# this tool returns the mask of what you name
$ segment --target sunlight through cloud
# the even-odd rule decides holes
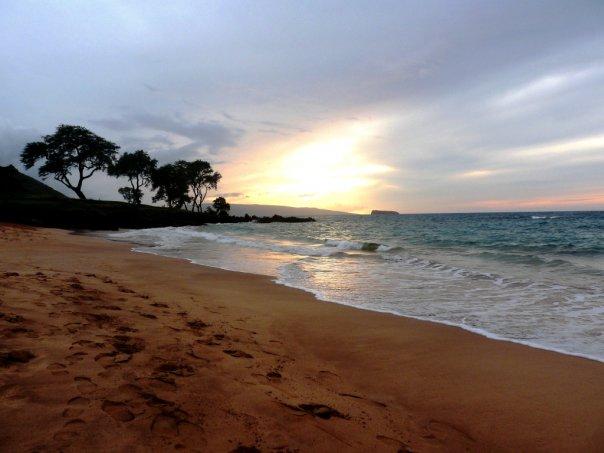
[[[303,205],[310,201],[317,206],[326,207],[349,201],[351,197],[358,199],[362,189],[380,185],[380,176],[394,171],[393,166],[372,162],[368,156],[370,142],[377,132],[378,127],[377,123],[371,122],[363,123],[355,122],[336,128],[330,128],[326,131],[318,133],[308,141],[293,144],[292,149],[283,151],[283,157],[275,160],[261,177],[254,175],[253,180],[262,182],[254,185],[253,192],[264,194],[260,203],[277,203],[286,202],[291,203],[292,197],[299,199]]]

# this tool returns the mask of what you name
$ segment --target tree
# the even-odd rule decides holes
[[[191,198],[188,193],[189,187],[188,175],[184,166],[175,164],[168,164],[153,170],[151,177],[151,181],[152,189],[158,191],[153,198],[153,203],[163,199],[170,208],[179,208],[186,207],[186,203],[190,202]]]
[[[176,165],[182,166],[187,174],[188,182],[192,195],[191,199],[192,203],[192,210],[202,211],[202,204],[206,197],[207,193],[210,189],[216,190],[219,182],[222,177],[220,173],[214,171],[208,162],[200,160],[189,162],[180,160],[176,162]]]
[[[229,203],[227,202],[225,198],[221,197],[217,197],[213,202],[212,205],[214,210],[219,217],[228,216],[231,207]]]
[[[125,153],[121,155],[117,162],[109,167],[108,174],[115,177],[127,177],[131,187],[123,187],[117,190],[129,203],[140,205],[142,200],[142,187],[146,187],[150,185],[151,181],[151,176],[157,165],[157,160],[151,158],[148,153],[142,150],[138,150],[132,153]]]
[[[92,176],[96,171],[105,170],[113,163],[119,147],[81,126],[59,125],[54,134],[44,136],[42,141],[28,143],[21,154],[21,161],[27,169],[32,168],[40,159],[45,161],[38,170],[39,176],[44,180],[50,175],[77,194],[80,199],[87,199],[81,189],[83,182]],[[70,178],[74,172],[77,178],[77,183],[73,183]]]
[[[141,189],[134,189],[130,187],[125,186],[118,189],[118,191],[128,203],[140,206],[143,194]]]

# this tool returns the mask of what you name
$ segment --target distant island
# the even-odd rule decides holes
[[[371,215],[399,215],[399,213],[395,211],[381,210],[372,210],[371,213]]]

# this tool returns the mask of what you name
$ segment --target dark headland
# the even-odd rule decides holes
[[[260,223],[283,222],[297,223],[315,221],[310,217],[288,217],[276,215],[259,217],[246,215],[242,216],[220,215],[210,212],[193,212],[180,209],[143,205],[136,206],[126,202],[97,200],[83,200],[70,198],[39,181],[18,171],[13,165],[4,167],[0,166],[0,222],[9,222],[37,226],[70,229],[113,230],[121,228],[148,228],[172,226],[199,225],[210,223],[233,223],[254,221]]]

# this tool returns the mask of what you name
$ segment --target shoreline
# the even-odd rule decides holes
[[[569,356],[576,357],[600,363],[604,363],[604,358],[578,352],[573,352],[562,349],[539,344],[528,341],[514,339],[501,336],[478,327],[473,327],[444,320],[438,320],[432,319],[389,311],[357,306],[325,298],[319,292],[306,287],[293,285],[284,281],[280,280],[278,276],[272,276],[239,271],[223,267],[215,266],[197,262],[194,259],[182,257],[172,257],[151,251],[155,247],[144,244],[139,244],[125,240],[118,240],[112,239],[107,235],[104,236],[91,234],[92,237],[100,237],[113,242],[129,244],[132,252],[145,254],[182,260],[193,265],[217,269],[227,272],[232,272],[270,278],[272,283],[294,289],[303,291],[309,294],[318,301],[340,305],[363,311],[386,314],[441,325],[457,328],[492,340],[513,343],[536,349],[547,351]],[[151,250],[142,250],[135,248],[141,246]]]
[[[68,451],[132,450],[283,451],[375,450],[380,451],[597,451],[604,443],[604,366],[600,362],[488,338],[456,327],[322,301],[304,291],[273,283],[271,277],[220,270],[174,258],[130,252],[130,244],[54,230],[0,225],[0,313],[1,352],[0,387],[0,444],[9,451],[57,449]]]

